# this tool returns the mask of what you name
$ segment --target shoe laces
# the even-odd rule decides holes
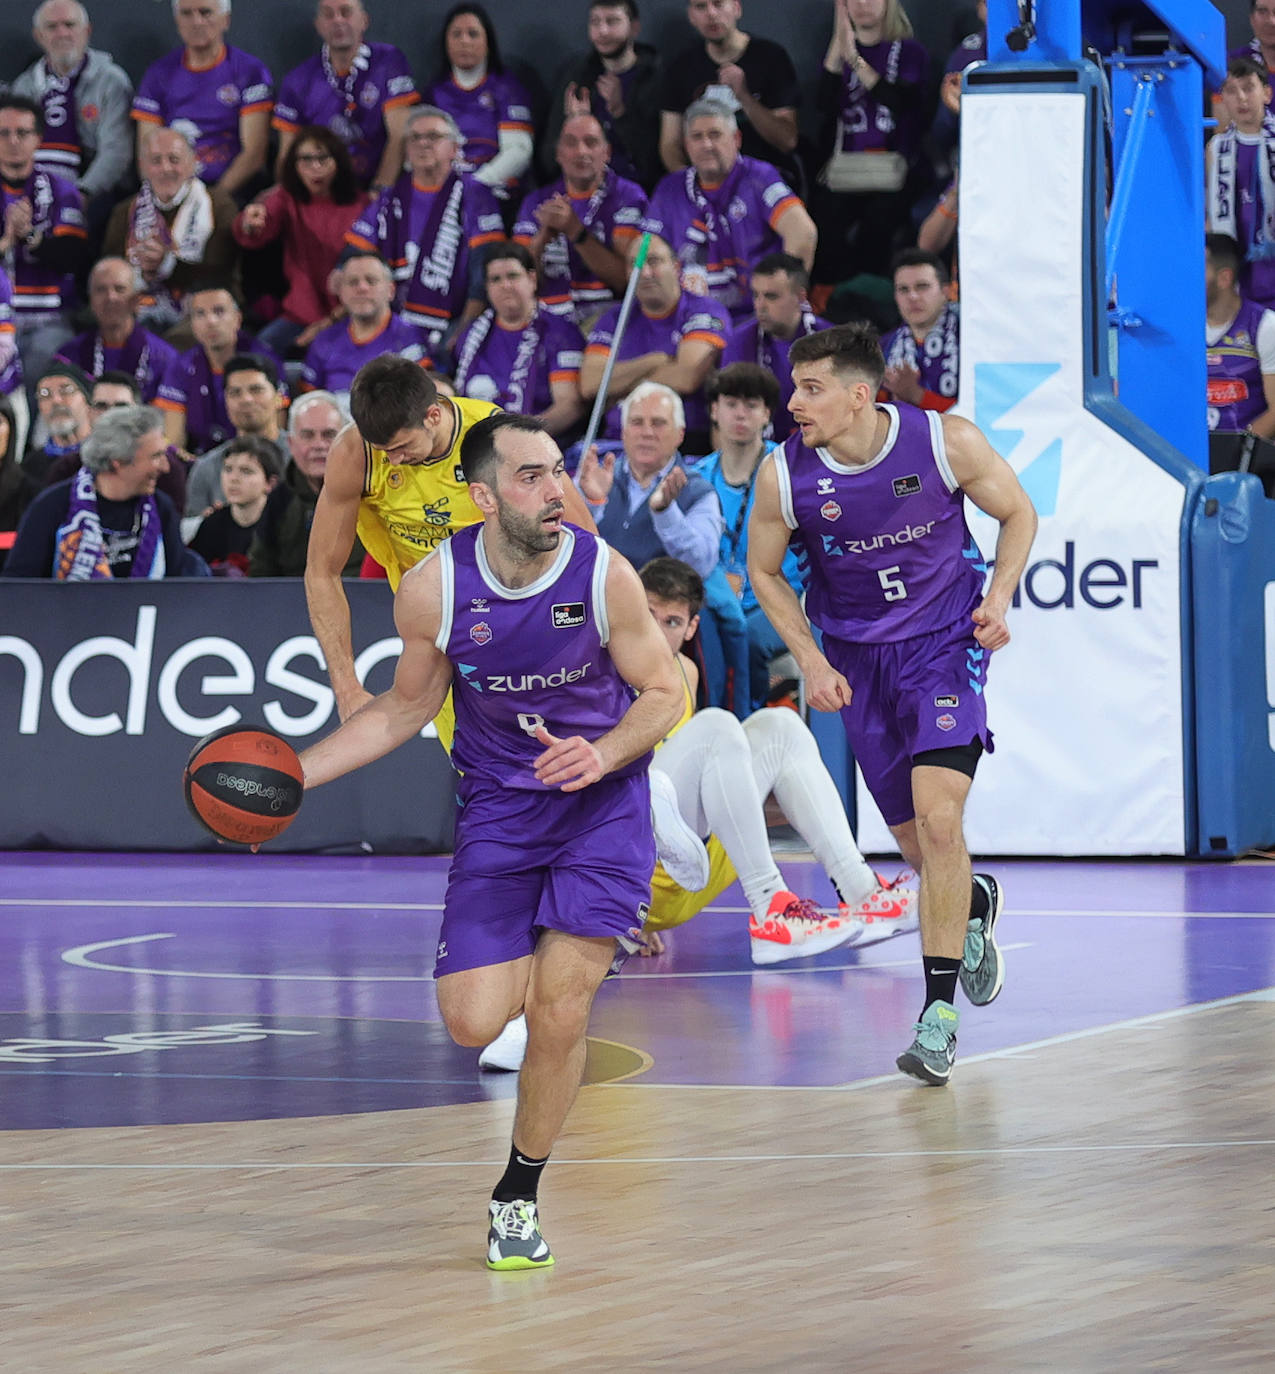
[[[530,1240],[538,1230],[535,1204],[517,1200],[497,1204],[497,1210],[491,1214],[491,1225],[500,1239]]]
[[[927,1051],[940,1053],[945,1052],[955,1033],[947,1029],[942,1023],[935,1021],[919,1021],[915,1025],[917,1043]]]
[[[812,899],[801,897],[796,897],[784,907],[778,918],[788,923],[818,925],[828,918]]]

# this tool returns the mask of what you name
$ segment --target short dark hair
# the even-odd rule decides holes
[[[1205,251],[1215,270],[1231,270],[1237,281],[1245,259],[1244,251],[1238,241],[1232,236],[1219,233],[1206,233],[1205,238]]]
[[[544,424],[534,416],[507,412],[496,412],[479,421],[467,431],[461,445],[461,465],[467,482],[482,482],[490,484],[491,467],[500,460],[496,444],[496,437],[504,430],[526,433],[549,434]]]
[[[516,261],[528,272],[534,274],[536,270],[535,260],[530,252],[523,244],[512,241],[498,241],[487,247],[483,262],[484,279],[487,270],[494,262],[506,260]]]
[[[288,195],[301,204],[309,204],[312,196],[301,180],[297,167],[298,150],[303,142],[318,143],[334,160],[336,169],[329,194],[334,204],[351,205],[358,199],[360,190],[352,160],[345,143],[326,127],[310,124],[299,129],[285,155],[280,170],[279,182]]]
[[[946,286],[949,280],[948,270],[944,262],[937,254],[915,247],[911,247],[902,250],[895,255],[891,263],[890,270],[891,280],[900,269],[927,266],[934,269],[939,284]]]
[[[197,280],[185,289],[182,299],[188,311],[190,301],[195,295],[216,292],[224,292],[230,296],[236,307],[242,312],[243,303],[228,277],[209,276]]]
[[[1231,59],[1227,66],[1227,78],[1242,79],[1251,76],[1256,76],[1266,85],[1271,85],[1270,73],[1264,64],[1251,57],[1242,56]]]
[[[764,402],[768,411],[773,411],[778,404],[780,395],[779,383],[772,371],[755,363],[738,362],[711,373],[705,385],[706,402],[710,405],[721,396],[750,400],[760,400]]]
[[[262,373],[277,390],[279,383],[278,369],[273,359],[264,354],[252,352],[234,354],[223,368],[223,387],[231,376],[241,372],[254,371]]]
[[[650,561],[641,568],[639,576],[645,590],[652,595],[668,602],[686,602],[692,616],[698,614],[704,604],[705,592],[704,583],[699,573],[687,563],[673,557],[661,556]]]
[[[786,274],[795,290],[804,291],[808,289],[810,284],[810,274],[801,260],[792,254],[781,252],[772,252],[762,257],[751,269],[752,275],[774,275],[780,273]]]
[[[877,331],[866,322],[835,326],[803,337],[794,342],[789,353],[789,365],[809,364],[828,358],[838,374],[852,371],[861,374],[875,392],[880,386],[884,375],[885,363]]]
[[[282,474],[283,469],[282,456],[278,445],[262,436],[244,434],[234,436],[226,442],[222,455],[223,460],[233,454],[240,453],[249,455],[260,465],[265,476],[269,479],[278,479]]]
[[[591,0],[588,7],[590,11],[597,8],[620,8],[624,10],[632,22],[637,22],[640,18],[639,9],[636,0]]]
[[[427,371],[414,362],[395,354],[383,354],[364,364],[355,377],[350,388],[350,412],[361,436],[372,445],[385,446],[402,430],[419,426],[432,406],[438,403],[439,393]]]
[[[120,369],[107,369],[91,380],[93,386],[103,383],[112,385],[128,387],[132,393],[135,404],[142,404],[141,388],[136,378],[133,374]]]
[[[36,130],[42,137],[45,131],[45,124],[42,106],[30,98],[8,92],[0,94],[0,111],[9,110],[15,110],[30,113],[35,119]]]

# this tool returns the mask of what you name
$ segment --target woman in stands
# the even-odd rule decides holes
[[[250,251],[281,239],[286,287],[281,314],[258,333],[258,338],[282,358],[292,349],[303,350],[321,330],[335,322],[340,314],[340,306],[327,281],[345,247],[344,236],[370,199],[368,193],[360,189],[348,151],[336,134],[318,125],[302,127],[284,155],[279,181],[241,211],[232,226],[239,245]]]
[[[533,154],[533,131],[529,95],[521,82],[504,67],[492,21],[480,3],[461,3],[455,4],[444,18],[438,79],[424,92],[424,100],[451,114],[464,136],[462,169],[473,172],[502,201],[515,197]]]

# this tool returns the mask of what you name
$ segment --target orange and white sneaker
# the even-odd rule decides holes
[[[857,906],[840,903],[839,910],[846,917],[861,924],[863,931],[850,943],[856,948],[861,948],[919,930],[918,892],[913,888],[903,886],[903,882],[916,878],[911,869],[903,869],[894,880],[886,880],[877,873],[878,887]]]
[[[839,946],[852,943],[863,927],[858,919],[842,912],[832,913],[821,910],[809,899],[781,889],[772,897],[765,918],[750,917],[751,957],[755,965],[767,965],[812,956]]]

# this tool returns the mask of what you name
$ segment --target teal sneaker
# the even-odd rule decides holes
[[[536,1202],[521,1200],[502,1202],[493,1199],[489,1205],[490,1223],[488,1237],[487,1268],[501,1271],[547,1268],[554,1264],[554,1258],[540,1231]]]
[[[985,1005],[994,1000],[1001,990],[1004,979],[1004,960],[993,933],[1003,902],[1003,894],[996,880],[989,874],[973,874],[973,882],[983,890],[987,898],[987,912],[982,918],[971,917],[968,922],[959,979],[963,991],[972,1005]]]
[[[942,1086],[948,1082],[955,1059],[956,1033],[959,1022],[959,1013],[955,1007],[945,1001],[935,1001],[925,1010],[920,1021],[915,1025],[916,1037],[911,1046],[896,1061],[897,1067],[902,1071],[930,1085]]]

